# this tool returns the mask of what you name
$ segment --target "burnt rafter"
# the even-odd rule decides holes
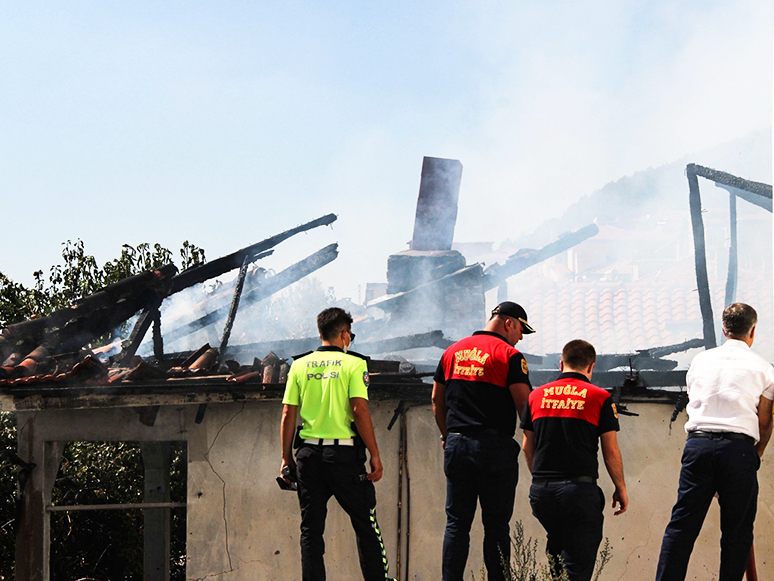
[[[389,311],[401,305],[424,292],[431,289],[461,281],[471,279],[480,280],[483,275],[483,269],[481,265],[477,263],[466,267],[406,291],[390,295],[385,295],[370,302],[368,306],[378,307],[378,308]]]
[[[262,281],[242,296],[243,303],[252,304],[267,298],[336,259],[338,255],[338,244],[334,243],[322,249],[310,256],[275,275]],[[171,330],[165,334],[165,342],[170,343],[191,333],[216,322],[227,316],[230,309],[230,305],[217,309],[191,322]]]
[[[218,276],[240,267],[247,257],[250,263],[258,258],[261,253],[265,252],[287,239],[295,235],[318,227],[332,224],[338,217],[334,214],[329,214],[273,236],[262,241],[205,264],[185,270],[176,276],[172,282],[171,294]]]
[[[695,164],[688,164],[686,171],[705,178],[716,183],[719,187],[723,187],[735,195],[742,198],[751,203],[759,206],[772,212],[772,185],[741,178],[725,172],[702,166]]]
[[[366,355],[394,352],[410,349],[434,347],[444,349],[452,344],[451,340],[444,338],[442,330],[435,330],[430,332],[386,339],[375,341],[366,341],[354,343],[353,348],[359,353]],[[302,353],[307,353],[316,349],[320,346],[320,337],[308,337],[306,338],[277,340],[235,345],[230,345],[222,352],[221,359],[226,359],[243,355],[273,351],[279,356],[285,358],[295,358]],[[180,359],[184,357],[190,357],[188,352],[166,354],[171,359]],[[527,355],[529,361],[535,358]]]
[[[222,336],[219,348],[219,353],[224,353],[230,337],[242,293],[247,272],[248,262],[248,257],[245,257],[244,261],[240,269],[229,310],[228,315]]]
[[[595,224],[590,224],[578,230],[565,234],[555,241],[539,249],[522,249],[510,256],[504,264],[495,263],[484,271],[484,289],[488,290],[497,287],[506,279],[573,247],[598,234],[600,228]]]
[[[174,293],[271,254],[274,246],[294,235],[321,226],[332,224],[338,218],[333,214],[328,214],[203,265],[192,268],[180,273],[173,264],[165,265],[154,271],[143,272],[107,286],[88,296],[81,298],[72,305],[43,317],[28,320],[5,327],[0,336],[0,361],[5,366],[3,375],[8,375],[10,369],[22,362],[26,354],[39,345],[46,343],[52,355],[68,352],[76,352],[85,345],[110,332],[139,312],[142,313],[124,350],[118,359],[122,361],[129,360],[147,332],[151,322],[154,322],[154,351],[157,357],[163,356],[161,344],[159,309],[162,300]],[[297,276],[285,285],[292,283],[335,258],[336,251],[330,252],[330,246],[320,264],[312,265],[322,257],[315,255],[281,273],[285,278]],[[262,289],[276,288],[282,278],[273,277],[272,284],[264,285]]]
[[[603,371],[621,367],[639,370],[662,371],[670,371],[677,367],[677,362],[662,358],[667,355],[702,347],[704,343],[703,339],[692,339],[681,343],[640,350],[633,354],[623,354],[597,355],[597,361],[596,370]]]
[[[619,368],[626,368],[637,371],[671,371],[677,367],[677,362],[663,358],[668,355],[704,347],[704,339],[696,338],[676,344],[638,350],[631,353],[605,354],[597,354],[594,375]],[[544,356],[541,361],[530,361],[531,355],[524,353],[530,366],[530,373],[534,370],[558,370],[561,358],[561,353],[550,353]]]
[[[356,349],[365,354],[371,354],[384,353],[419,348],[435,347],[445,349],[451,345],[454,341],[444,338],[442,330],[436,330],[430,332],[386,339],[375,341],[365,341],[355,345]]]
[[[63,352],[69,349],[78,349],[84,344],[108,332],[141,310],[149,306],[168,293],[170,282],[178,269],[170,263],[154,271],[147,271],[107,286],[93,294],[79,300],[71,306],[57,311],[48,316],[30,320],[11,325],[4,329],[0,343],[10,347],[19,342],[37,345],[45,341],[53,347],[56,352]]]
[[[135,324],[123,350],[118,359],[123,364],[129,364],[134,356],[147,331],[152,323],[157,320],[159,313],[159,308],[163,299],[162,297],[157,297],[157,301],[145,308]]]
[[[689,183],[689,204],[694,244],[695,268],[701,315],[702,315],[704,344],[707,349],[717,346],[707,269],[706,250],[700,191],[698,177],[703,177],[714,182],[720,187],[728,190],[731,195],[730,213],[732,218],[732,242],[729,257],[729,272],[726,289],[726,300],[730,300],[735,296],[736,282],[736,210],[735,197],[740,197],[771,212],[772,208],[772,186],[767,184],[744,179],[731,174],[694,164],[687,164],[685,173]]]

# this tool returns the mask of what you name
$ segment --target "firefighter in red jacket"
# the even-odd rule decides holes
[[[504,580],[502,560],[510,560],[510,535],[509,522],[512,514],[518,474],[518,444],[513,438],[517,422],[517,411],[521,412],[530,391],[527,362],[524,357],[514,346],[524,335],[535,332],[527,321],[527,314],[519,304],[507,301],[497,306],[484,329],[454,344],[445,351],[435,374],[432,399],[434,416],[444,443],[444,470],[447,478],[446,525],[443,546],[442,581],[463,581],[469,547],[469,533],[478,502],[480,502],[484,532],[484,560],[490,581]]]
[[[547,531],[547,552],[565,567],[570,581],[588,581],[592,575],[598,548],[602,539],[604,495],[596,483],[598,476],[598,445],[600,441],[605,465],[615,487],[611,506],[619,505],[615,516],[626,511],[628,503],[622,462],[616,436],[619,427],[616,407],[607,391],[590,383],[596,357],[594,347],[586,341],[574,340],[564,346],[560,366],[562,372],[558,380],[532,391],[522,414],[523,444],[524,455],[533,477],[529,495],[533,513]]]

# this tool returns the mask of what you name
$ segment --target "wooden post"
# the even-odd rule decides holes
[[[18,455],[26,462],[35,464],[22,495],[22,511],[16,538],[15,580],[20,581],[48,581],[50,576],[50,515],[45,509],[51,502],[51,495],[64,446],[63,442],[46,442],[36,438],[35,413],[19,413],[17,417],[19,434],[18,439]]]
[[[737,286],[738,272],[737,209],[736,195],[730,192],[729,197],[730,223],[730,233],[729,256],[727,281],[725,295],[725,307],[735,302]]]
[[[154,314],[153,325],[153,332],[154,356],[158,361],[162,361],[164,357],[163,346],[163,340],[161,330],[161,322],[160,311],[157,309]]]
[[[156,297],[153,303],[145,308],[137,320],[128,339],[128,343],[118,358],[119,364],[129,366],[131,362],[152,323],[159,317],[159,308],[163,300],[163,297]]]
[[[249,263],[249,257],[245,256],[244,260],[240,269],[230,307],[221,340],[219,350],[220,357],[222,358],[226,350],[238,308],[240,299],[242,292]]]
[[[699,186],[694,164],[687,164],[687,177],[689,184],[689,203],[694,243],[695,265],[700,307],[703,321],[703,335],[706,349],[717,347],[707,269],[705,240]]]
[[[153,508],[144,510],[144,581],[168,581],[170,573],[170,508]],[[170,502],[171,442],[142,442],[141,447],[145,475],[144,482],[144,503],[157,503]]]

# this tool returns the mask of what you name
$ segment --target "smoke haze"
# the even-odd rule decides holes
[[[321,287],[361,303],[366,282],[385,282],[387,256],[409,248],[423,155],[459,159],[464,166],[454,242],[537,248],[554,236],[604,217],[599,211],[578,212],[578,224],[559,219],[579,200],[614,182],[637,181],[638,172],[675,164],[670,177],[658,177],[659,200],[677,200],[676,215],[687,216],[685,163],[694,162],[771,184],[770,138],[774,5],[767,0],[693,1],[562,2],[395,2],[386,7],[336,2],[303,6],[201,2],[191,9],[161,4],[70,3],[65,7],[33,2],[0,7],[0,191],[9,207],[27,209],[1,229],[4,274],[30,285],[33,271],[58,262],[61,241],[83,238],[101,264],[119,252],[122,243],[149,239],[172,249],[189,239],[214,258],[331,211],[340,217],[333,227],[300,235],[282,244],[285,254],[269,257],[260,266],[276,271],[332,242],[339,242],[339,258],[318,272]],[[535,278],[533,266],[508,284],[512,294]],[[723,251],[717,252],[718,281],[724,277]],[[682,256],[691,255],[684,238],[675,238]],[[683,232],[681,224],[670,222],[665,227]]]

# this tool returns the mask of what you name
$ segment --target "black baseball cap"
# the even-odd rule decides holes
[[[522,334],[530,334],[536,331],[528,324],[526,311],[519,305],[510,301],[505,301],[496,306],[492,312],[492,316],[499,315],[509,316],[518,320],[522,323]]]

